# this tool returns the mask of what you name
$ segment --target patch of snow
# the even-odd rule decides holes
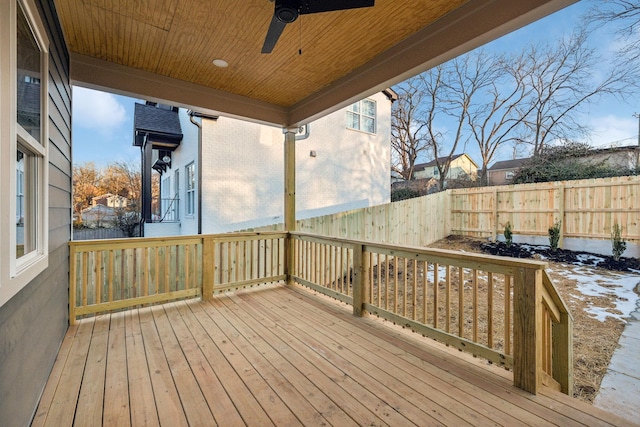
[[[586,266],[554,272],[568,279],[577,281],[577,290],[583,295],[597,297],[609,297],[614,296],[613,304],[616,306],[612,309],[593,306],[586,311],[602,322],[608,317],[625,321],[636,308],[636,302],[639,298],[633,289],[640,284],[640,274],[635,272],[629,273],[608,272],[606,275],[599,274],[597,270]]]

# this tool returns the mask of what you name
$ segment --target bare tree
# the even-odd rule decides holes
[[[529,69],[523,55],[511,58],[503,56],[488,55],[481,52],[477,54],[469,54],[471,60],[478,62],[483,68],[482,72],[476,74],[486,81],[482,86],[483,90],[481,98],[485,102],[478,102],[471,105],[468,110],[467,121],[473,139],[479,148],[482,164],[480,179],[480,185],[487,185],[487,168],[497,153],[498,149],[508,143],[513,143],[514,150],[521,139],[518,132],[527,115],[522,115],[522,106],[531,94],[531,88],[526,86],[525,79]]]
[[[612,24],[617,25],[615,30],[616,34],[620,36],[625,43],[620,52],[627,61],[636,62],[640,59],[640,38],[638,38],[638,32],[640,29],[640,1],[636,0],[607,0],[605,1],[599,1],[596,6],[592,7],[587,16],[587,21],[593,24],[599,25],[603,24]]]
[[[431,141],[433,158],[438,172],[438,186],[440,190],[444,189],[445,183],[448,178],[452,158],[460,146],[465,146],[469,136],[465,131],[466,125],[469,119],[470,109],[476,99],[485,89],[491,85],[496,76],[495,71],[490,64],[489,56],[483,51],[478,51],[472,54],[464,55],[420,75],[427,94],[426,113],[424,117],[428,134]],[[445,134],[441,131],[443,122],[447,122],[454,131],[450,134]]]
[[[588,33],[585,27],[581,27],[568,37],[562,39],[554,46],[531,46],[525,54],[525,58],[530,65],[530,70],[526,75],[526,85],[531,88],[532,94],[528,102],[521,107],[521,115],[526,118],[525,123],[528,131],[527,140],[532,146],[533,155],[538,155],[551,140],[567,141],[579,139],[589,133],[589,126],[579,121],[580,108],[604,95],[610,95],[622,98],[629,87],[635,84],[637,76],[633,67],[619,67],[613,66],[602,72],[603,62],[594,49],[587,45]]]
[[[427,151],[430,147],[429,140],[425,132],[425,123],[421,117],[421,107],[425,94],[422,88],[421,81],[418,77],[412,77],[394,88],[398,95],[398,100],[392,105],[391,130],[391,169],[407,180],[413,179],[414,167],[418,156]]]

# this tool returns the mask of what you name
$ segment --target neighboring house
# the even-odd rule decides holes
[[[464,153],[451,156],[451,161],[447,175],[446,180],[461,179],[468,179],[475,180],[477,175],[478,165],[465,153]],[[439,181],[440,177],[440,173],[435,160],[429,162],[417,164],[414,167],[414,178],[433,178]],[[447,161],[447,157],[438,158],[438,163],[443,164]]]
[[[98,196],[92,198],[92,206],[101,205],[111,208],[124,208],[128,206],[128,199],[125,197],[108,193]]]
[[[632,170],[637,170],[640,166],[640,145],[633,145],[631,146],[603,148],[595,148],[589,151],[589,155],[582,158],[581,161],[585,163],[591,163],[596,164],[603,163],[609,167]]]
[[[229,232],[283,222],[284,149],[282,129],[227,117],[206,116],[181,109],[169,120],[180,119],[179,126],[172,124],[173,132],[184,136],[172,151],[163,146],[153,150],[151,166],[160,176],[160,210],[145,225],[145,236]],[[300,219],[385,203],[390,199],[390,129],[391,105],[396,95],[389,89],[315,121],[307,125],[296,141],[296,211]],[[150,118],[154,110],[164,117],[169,117],[157,106],[137,105],[135,126],[142,124],[138,114],[144,110],[146,123],[159,121],[160,117]],[[159,133],[158,129],[148,129],[150,135]]]
[[[586,164],[603,164],[612,168],[626,169],[630,171],[637,170],[640,166],[640,146],[634,144],[633,146],[602,148],[595,148],[589,151],[589,154],[578,158],[578,162]],[[530,158],[515,159],[495,162],[487,171],[488,185],[501,185],[510,184],[518,171]]]
[[[103,204],[94,204],[93,206],[86,208],[81,211],[81,216],[83,225],[90,228],[111,228],[117,218],[117,212],[115,208],[107,206]]]
[[[510,184],[517,171],[530,159],[528,158],[522,158],[518,159],[515,159],[495,162],[491,167],[487,169],[487,182],[489,186],[498,185]]]

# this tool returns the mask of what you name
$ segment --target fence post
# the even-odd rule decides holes
[[[564,238],[566,225],[565,216],[565,187],[562,183],[558,189],[559,193],[558,198],[560,204],[558,216],[560,221],[560,233],[558,245],[559,248],[564,248]]]
[[[514,340],[513,344],[514,382],[515,386],[536,395],[541,383],[542,373],[542,303],[541,290],[543,269],[519,268],[514,273],[514,303],[513,330]]]
[[[214,281],[215,243],[211,237],[203,237],[203,243],[202,258],[201,262],[202,268],[202,300],[209,300],[212,298]]]
[[[497,187],[494,186],[492,192],[493,204],[492,202],[493,207],[492,212],[493,227],[492,234],[492,241],[495,242],[497,241],[498,230],[499,226],[498,221],[498,196]]]
[[[362,244],[356,244],[353,249],[353,314],[356,316],[361,317],[365,314],[364,305],[365,303],[369,302],[368,290],[369,288],[368,272],[369,268],[369,259]]]

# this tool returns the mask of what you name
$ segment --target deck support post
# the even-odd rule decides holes
[[[363,245],[358,244],[354,246],[353,251],[353,315],[360,317],[364,316],[366,312],[364,308],[365,304],[369,302],[369,296],[368,292],[369,288],[369,278],[368,274],[369,270],[369,259],[368,254],[365,250]]]
[[[514,301],[513,332],[514,336],[513,349],[513,359],[514,385],[533,394],[537,393],[542,383],[542,351],[543,347],[542,338],[542,276],[543,270],[524,268],[518,268],[514,273]]]
[[[213,240],[210,236],[203,239],[202,258],[202,294],[201,296],[202,300],[209,300],[212,298],[214,281],[214,273],[215,245]]]
[[[295,185],[296,187],[295,172],[295,137],[298,127],[289,127],[284,129],[284,220],[284,231],[288,233],[295,230],[296,226]],[[285,269],[286,281],[289,285],[293,284],[294,250],[293,246],[294,242],[290,235],[291,234],[287,234],[285,245]]]

